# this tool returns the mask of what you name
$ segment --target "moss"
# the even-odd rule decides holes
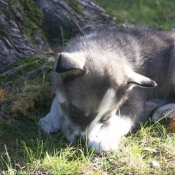
[[[36,6],[32,0],[19,0],[20,4],[20,8],[23,15],[24,15],[24,19],[25,23],[24,25],[24,29],[27,35],[27,36],[31,37],[32,33],[36,31],[37,26],[41,25],[43,20],[43,15],[42,11],[38,8]]]
[[[39,31],[40,30],[35,30],[42,24],[43,18],[43,14],[42,12],[36,5],[32,0],[15,0],[10,2],[8,8],[7,7],[7,12],[9,12],[8,17],[16,21],[19,21],[21,25],[22,24],[26,35],[31,39],[31,38],[34,32],[35,33]],[[14,15],[16,10],[19,11],[20,15],[21,15],[22,19],[21,18]],[[32,40],[33,42],[33,39]]]
[[[8,35],[7,31],[0,29],[0,36],[3,36],[7,37]]]
[[[66,0],[69,4],[69,5],[73,6],[71,7],[73,8],[79,13],[83,13],[83,10],[81,6],[74,0]]]
[[[31,26],[32,29],[34,27],[29,24],[33,23],[34,23],[38,25],[41,25],[43,19],[43,15],[42,11],[38,8],[32,0],[19,0],[20,4],[21,11],[22,11],[25,16],[26,22],[26,26],[27,24],[29,28]],[[30,20],[30,23],[29,22]]]

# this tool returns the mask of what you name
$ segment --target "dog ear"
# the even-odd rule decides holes
[[[131,70],[127,71],[128,76],[128,80],[127,82],[128,86],[128,90],[131,90],[134,86],[138,86],[146,88],[150,88],[158,86],[157,85],[155,81],[149,78],[135,72]]]
[[[60,53],[58,59],[56,66],[56,67],[55,71],[59,73],[65,73],[66,76],[79,76],[84,75],[85,71],[84,67],[85,63],[85,58],[86,58],[84,53],[66,53],[62,52],[64,53]]]

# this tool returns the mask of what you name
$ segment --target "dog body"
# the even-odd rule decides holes
[[[73,39],[59,56],[58,60],[55,66],[56,71],[54,74],[54,86],[56,95],[53,101],[50,112],[44,118],[40,119],[40,124],[45,132],[49,133],[61,130],[69,141],[75,143],[79,137],[88,137],[88,146],[97,152],[104,151],[110,151],[116,149],[120,138],[139,125],[140,122],[145,122],[150,114],[147,108],[146,102],[152,99],[162,99],[158,107],[169,103],[168,98],[174,95],[175,81],[175,46],[174,48],[175,34],[173,31],[166,31],[146,29],[132,29],[120,27],[115,27],[117,28],[94,31],[84,35]]]

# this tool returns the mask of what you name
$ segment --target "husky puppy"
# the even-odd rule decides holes
[[[168,104],[168,97],[174,95],[175,85],[175,32],[171,31],[166,31],[146,29],[134,29],[119,27],[111,29],[97,30],[77,37],[71,41],[59,56],[55,66],[54,79],[54,86],[56,95],[53,101],[50,112],[44,118],[40,119],[40,125],[46,133],[51,133],[60,130],[64,133],[67,139],[72,143],[76,143],[77,139],[81,137],[87,137],[89,148],[93,149],[97,152],[116,150],[119,139],[135,128],[139,126],[140,122],[145,122],[150,114],[147,109],[148,101],[155,98],[161,99],[161,103],[157,106],[162,106]],[[154,116],[154,120],[159,119],[159,108]],[[174,103],[171,103],[170,106],[165,106],[166,109],[175,107]]]

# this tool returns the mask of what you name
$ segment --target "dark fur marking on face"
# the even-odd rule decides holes
[[[106,123],[107,121],[110,117],[108,114],[107,116],[105,116],[101,117],[100,121],[98,122],[102,123]]]
[[[84,111],[81,109],[77,107],[72,104],[70,104],[70,108],[71,112],[72,115],[78,118],[84,117],[85,115],[84,116]]]
[[[68,116],[71,121],[78,124],[83,128],[81,129],[87,129],[84,127],[87,127],[95,117],[97,115],[95,112],[95,114],[91,112],[88,116],[86,114],[85,116],[85,111],[77,107],[76,107],[73,105],[72,104],[68,105],[65,103],[60,103],[60,106],[66,115],[67,116]]]

